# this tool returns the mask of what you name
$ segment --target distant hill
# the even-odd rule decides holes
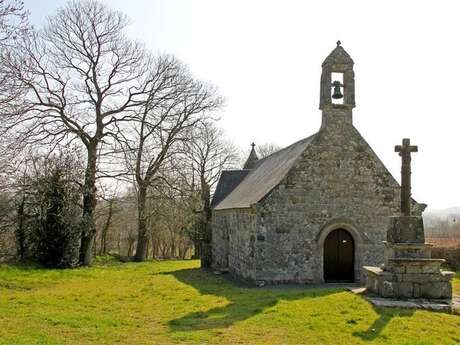
[[[442,218],[450,216],[460,216],[460,206],[456,207],[452,207],[444,209],[434,209],[432,210],[430,209],[425,212],[424,215],[425,216],[436,218]]]
[[[454,238],[458,239],[460,236],[460,207],[450,207],[450,208],[434,210],[429,210],[424,213],[423,216],[425,227],[425,233],[428,237],[437,238]]]

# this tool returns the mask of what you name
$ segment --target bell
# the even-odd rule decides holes
[[[332,83],[332,87],[334,87],[334,91],[332,97],[332,98],[336,99],[340,99],[343,98],[343,94],[341,92],[341,87],[343,86],[339,81],[335,81]]]

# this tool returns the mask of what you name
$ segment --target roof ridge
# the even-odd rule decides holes
[[[315,136],[315,135],[319,133],[317,132],[305,138],[298,140],[291,144],[274,152],[267,156],[258,160],[254,168],[256,168],[260,162],[261,162],[272,156],[281,152],[281,151],[289,149],[290,147],[295,145],[305,140],[308,140]]]
[[[239,171],[249,171],[252,169],[223,169],[222,172],[224,171],[228,172]]]
[[[282,180],[290,170],[295,163],[308,146],[312,140],[319,132],[297,141],[290,145],[258,161],[257,163],[228,195],[215,205],[215,209],[246,208],[253,204],[258,202],[275,188]]]

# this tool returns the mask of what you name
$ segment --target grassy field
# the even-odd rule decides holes
[[[169,261],[138,264],[99,264],[94,267],[71,270],[49,270],[23,267],[0,266],[0,344],[250,344],[460,344],[460,316],[418,310],[376,309],[360,297],[348,292],[329,288],[248,288],[239,286],[222,277],[199,271],[197,261]],[[455,280],[455,289],[460,293],[460,278]]]

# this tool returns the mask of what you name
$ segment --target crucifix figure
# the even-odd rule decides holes
[[[411,212],[411,152],[418,152],[418,146],[410,146],[410,139],[404,138],[402,141],[402,145],[395,146],[395,152],[398,152],[402,159],[401,176],[401,211],[402,215],[406,216],[410,216]]]

